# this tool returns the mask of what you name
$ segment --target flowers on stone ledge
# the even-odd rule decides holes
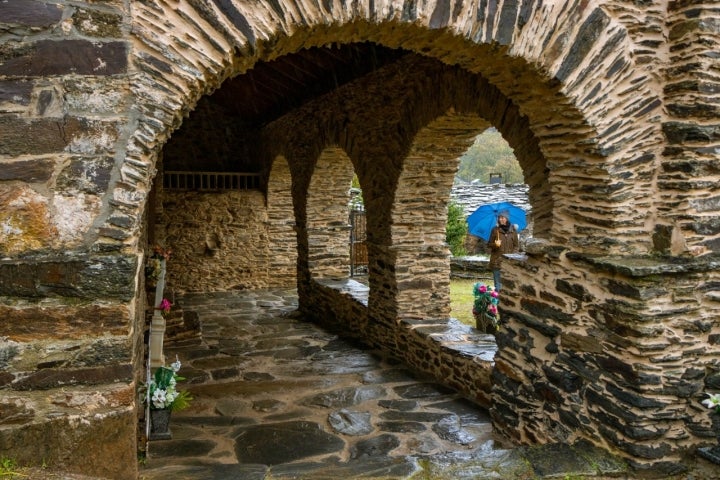
[[[151,410],[160,410],[164,409],[175,410],[180,410],[187,407],[192,398],[187,391],[181,391],[177,390],[177,382],[185,379],[177,374],[181,367],[181,363],[176,357],[176,362],[173,362],[170,367],[162,366],[156,370],[153,378],[148,386],[148,390],[145,394],[144,400],[149,402]]]
[[[499,293],[488,285],[481,283],[475,283],[473,287],[473,293],[475,298],[472,312],[476,320],[476,325],[478,329],[486,333],[490,333],[495,332],[498,328],[498,313]]]

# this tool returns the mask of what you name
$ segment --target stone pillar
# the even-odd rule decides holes
[[[656,228],[654,239],[657,250],[678,254],[689,248],[695,255],[711,251],[720,253],[720,204],[717,186],[720,182],[717,165],[720,110],[717,105],[717,94],[720,84],[716,73],[718,66],[717,53],[720,49],[720,14],[715,5],[696,0],[668,3],[667,28],[669,39],[669,61],[665,72],[664,101],[668,115],[662,126],[667,143],[661,158],[662,163],[658,178],[658,187],[663,190],[661,212],[666,221]]]

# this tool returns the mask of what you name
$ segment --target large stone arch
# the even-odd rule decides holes
[[[528,263],[509,266],[511,275],[529,282],[509,287],[506,308],[507,334],[501,338],[494,418],[503,431],[529,442],[558,438],[601,435],[603,444],[621,450],[642,466],[673,462],[708,436],[708,423],[696,401],[704,387],[717,387],[717,275],[714,260],[684,256],[689,251],[718,250],[715,110],[704,73],[720,40],[705,27],[719,16],[708,7],[679,3],[642,6],[629,15],[624,4],[575,2],[431,2],[408,5],[398,2],[288,4],[235,2],[151,2],[105,5],[79,2],[70,7],[34,2],[2,5],[11,41],[0,65],[3,82],[0,151],[5,166],[0,187],[3,296],[13,299],[2,307],[7,370],[1,377],[8,401],[42,413],[51,396],[21,393],[66,386],[78,380],[101,386],[107,411],[76,414],[89,421],[70,438],[58,438],[44,453],[29,433],[1,445],[21,445],[18,460],[44,458],[90,473],[129,478],[134,452],[126,440],[135,420],[134,389],[140,370],[143,301],[141,273],[147,200],[162,146],[198,101],[228,78],[267,60],[314,46],[367,41],[409,50],[482,77],[525,117],[546,163],[523,165],[536,189],[547,180],[547,188],[531,191],[533,210],[540,213],[544,244],[534,246]],[[101,465],[82,454],[64,461],[74,445],[94,444],[101,430],[114,431],[98,458],[121,458],[115,465]],[[17,362],[18,352],[72,351],[74,356],[48,366],[36,358]],[[365,156],[358,146],[346,145],[336,127],[322,131],[343,147],[361,171]],[[386,156],[396,180],[410,143]],[[82,361],[100,347],[115,352],[89,368]],[[376,259],[388,258],[389,236],[374,244]],[[303,171],[302,154],[287,154],[294,175]],[[61,419],[32,427],[37,433],[67,426]],[[397,300],[389,297],[368,309],[374,318],[394,317],[373,307]],[[629,406],[629,421],[614,409],[607,398]],[[610,376],[600,393],[586,383]],[[298,236],[298,255],[307,254],[307,243]],[[305,228],[304,215],[294,204],[299,228]],[[566,399],[578,400],[578,409],[563,409]],[[648,330],[660,310],[662,328]],[[655,395],[662,399],[649,410],[645,401]],[[22,9],[28,5],[36,14],[31,21]],[[644,257],[652,250],[673,257]],[[669,353],[657,354],[654,345],[666,346]],[[300,270],[299,286],[310,279]],[[376,271],[393,268],[378,261]],[[541,212],[551,196],[552,208]]]

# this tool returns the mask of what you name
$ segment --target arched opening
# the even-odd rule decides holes
[[[308,268],[313,279],[337,279],[348,278],[350,271],[350,254],[349,235],[350,231],[348,206],[351,185],[354,172],[352,163],[342,149],[330,147],[323,150],[315,165],[307,196]]]
[[[268,178],[266,204],[268,211],[268,238],[270,243],[268,265],[268,286],[295,286],[297,279],[297,243],[294,225],[293,207],[291,190],[292,186],[292,178],[287,160],[281,156],[277,156],[272,164]]]

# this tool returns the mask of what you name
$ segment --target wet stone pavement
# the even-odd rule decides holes
[[[625,478],[623,463],[589,446],[552,445],[528,448],[515,447],[493,433],[488,412],[428,378],[416,375],[397,362],[298,318],[296,290],[274,290],[187,295],[174,299],[187,315],[197,315],[203,335],[183,340],[181,335],[164,346],[169,364],[177,356],[183,364],[179,373],[187,379],[178,386],[190,390],[194,399],[188,409],[171,414],[171,439],[151,441],[139,475],[144,480],[238,479],[247,480],[370,478],[381,479],[517,479],[562,478],[566,475],[590,478]]]

